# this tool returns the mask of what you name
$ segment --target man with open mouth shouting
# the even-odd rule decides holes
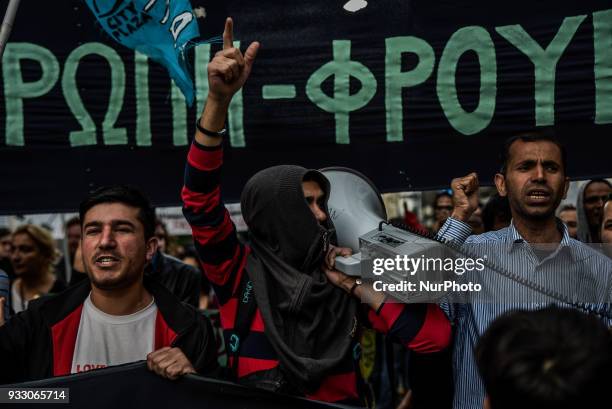
[[[149,369],[166,378],[174,379],[184,374],[197,372],[208,374],[217,369],[215,341],[210,323],[193,309],[183,304],[157,282],[144,277],[145,266],[150,262],[157,248],[154,211],[145,197],[137,190],[125,186],[101,187],[80,204],[82,259],[90,280],[84,280],[57,296],[41,299],[31,304],[27,310],[15,316],[0,329],[0,354],[3,358],[0,367],[0,383],[18,382],[87,371],[146,359]]]
[[[485,390],[477,370],[472,352],[479,338],[494,319],[508,311],[516,309],[533,310],[552,303],[568,307],[566,300],[574,302],[571,306],[590,311],[597,311],[607,325],[611,325],[612,263],[595,250],[570,237],[567,227],[555,215],[555,211],[567,192],[569,181],[566,171],[567,156],[564,148],[549,129],[514,135],[506,141],[503,148],[501,169],[495,176],[494,181],[499,195],[508,199],[512,216],[510,227],[477,235],[471,235],[471,228],[467,221],[478,205],[478,176],[474,173],[452,180],[454,207],[452,215],[437,233],[440,237],[454,242],[485,257],[497,266],[497,271],[486,269],[477,278],[484,281],[483,287],[490,297],[462,303],[449,303],[442,306],[455,326],[454,359],[455,388],[454,409],[468,409],[490,407],[485,398]],[[514,275],[513,279],[497,273],[503,270]],[[539,291],[531,291],[535,282]],[[551,377],[557,377],[551,370]]]

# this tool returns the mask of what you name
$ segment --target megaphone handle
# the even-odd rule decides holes
[[[340,271],[349,276],[361,277],[361,253],[358,253],[347,257],[341,256],[336,257],[335,262],[335,268]]]

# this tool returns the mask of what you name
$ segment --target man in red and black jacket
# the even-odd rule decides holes
[[[154,212],[146,198],[135,189],[123,186],[115,186],[96,190],[81,204],[80,213],[83,234],[81,240],[82,258],[90,280],[85,280],[58,295],[35,301],[28,309],[13,317],[0,328],[0,384],[27,381],[81,372],[146,359],[150,369],[162,376],[173,379],[187,373],[211,374],[217,370],[215,339],[210,322],[193,308],[182,303],[155,280],[143,278],[145,266],[155,254],[157,242],[154,236]]]
[[[208,65],[209,94],[202,117],[198,121],[195,140],[189,151],[182,194],[185,215],[191,226],[195,243],[203,270],[219,298],[221,319],[234,378],[240,383],[324,401],[362,404],[358,366],[360,351],[358,332],[361,325],[371,326],[413,350],[423,353],[441,351],[450,343],[450,324],[436,305],[407,305],[384,302],[384,295],[374,292],[372,287],[333,269],[333,260],[337,254],[346,255],[347,250],[330,246],[331,224],[327,216],[328,181],[320,172],[287,165],[265,169],[251,178],[243,190],[241,201],[242,213],[249,228],[250,246],[238,242],[235,229],[221,200],[220,181],[223,153],[221,146],[227,110],[232,97],[242,86],[249,75],[259,46],[255,41],[243,54],[233,46],[232,19],[227,19],[224,34],[224,47]],[[360,305],[359,298],[367,302]]]

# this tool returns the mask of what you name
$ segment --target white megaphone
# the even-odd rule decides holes
[[[331,188],[328,203],[329,214],[336,230],[338,245],[342,247],[347,247],[353,249],[353,255],[349,257],[337,257],[336,262],[336,268],[348,275],[361,276],[361,258],[359,238],[369,232],[377,228],[383,222],[387,220],[386,210],[381,195],[375,186],[366,176],[355,170],[343,167],[329,167],[320,170],[329,180]]]
[[[351,248],[354,254],[350,257],[336,257],[336,268],[348,275],[374,278],[372,268],[372,259],[392,259],[410,257],[443,257],[444,246],[433,238],[392,226],[386,222],[387,215],[381,195],[372,182],[362,174],[349,168],[333,167],[320,170],[330,181],[330,193],[328,203],[329,214],[336,230],[338,246]],[[411,273],[400,269],[392,269],[379,278],[391,283],[403,282]],[[428,277],[439,279],[440,275],[428,274]]]
[[[385,283],[398,284],[410,279],[438,283],[445,282],[448,278],[457,279],[453,272],[441,271],[435,264],[436,259],[446,261],[457,256],[477,259],[482,254],[467,252],[444,240],[433,236],[427,238],[421,233],[413,232],[390,225],[386,222],[387,215],[381,195],[375,186],[367,177],[352,169],[341,167],[328,167],[320,170],[330,182],[328,206],[329,214],[336,230],[337,244],[342,247],[349,247],[354,251],[351,257],[336,257],[335,267],[347,275],[360,276],[367,280],[380,280]],[[530,291],[534,290],[588,312],[594,312],[603,317],[610,318],[609,312],[605,309],[593,310],[592,306],[573,301],[559,292],[552,293],[537,283],[532,283],[523,276],[496,265],[489,260],[480,259],[489,270],[516,282]],[[434,269],[414,273],[392,268],[379,275],[372,271],[370,261],[375,258],[392,259],[398,257],[404,257],[429,259],[434,261]],[[436,302],[450,291],[442,290],[414,292],[410,291],[393,291],[389,294],[402,302]],[[466,303],[466,298],[459,295],[451,299]],[[531,291],[528,296],[533,297]]]

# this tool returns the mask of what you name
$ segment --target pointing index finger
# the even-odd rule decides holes
[[[233,47],[233,21],[231,17],[227,17],[223,34],[223,49],[228,49]]]

